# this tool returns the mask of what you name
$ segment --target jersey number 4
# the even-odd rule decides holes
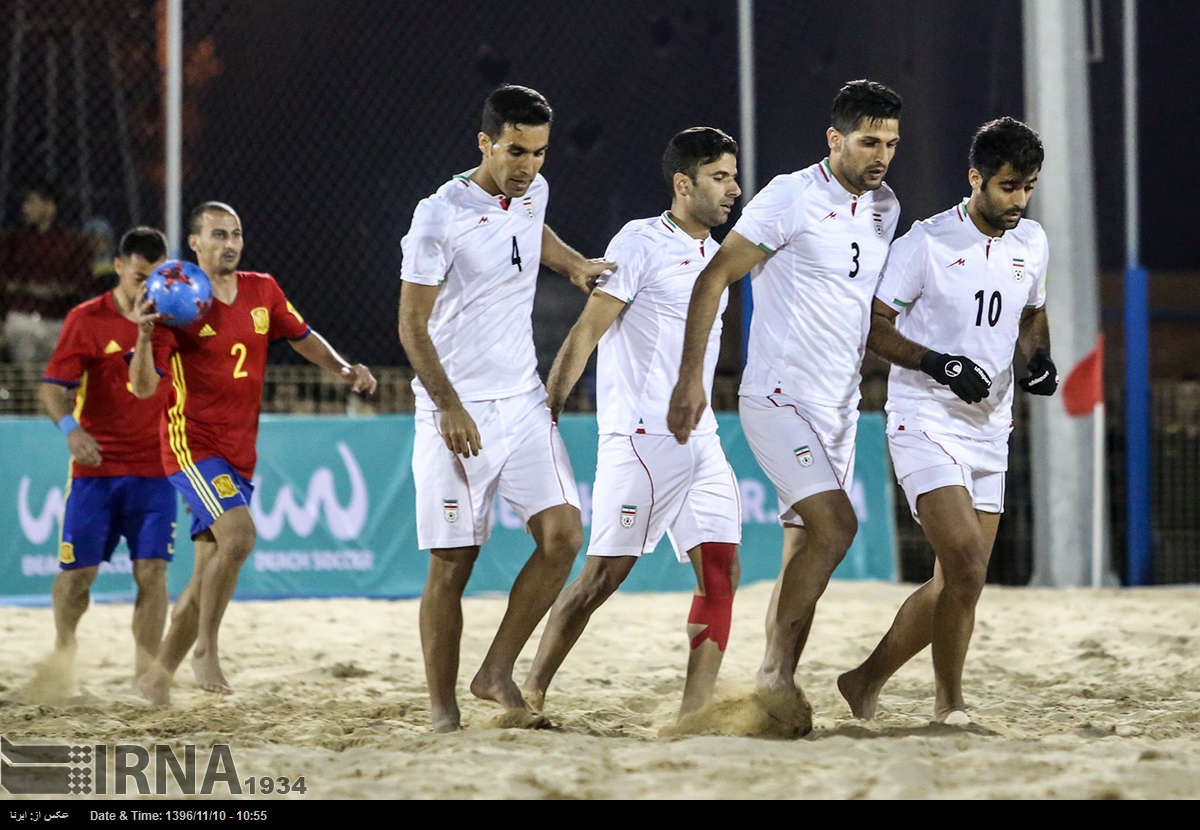
[[[517,266],[519,272],[522,271],[522,262],[516,236],[512,236],[511,263]]]

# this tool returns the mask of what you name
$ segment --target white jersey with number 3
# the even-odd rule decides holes
[[[733,230],[769,255],[752,273],[754,306],[746,365],[740,390],[742,396],[764,396],[780,393],[811,403],[836,407],[853,406],[859,397],[860,370],[869,328],[871,300],[899,219],[899,204],[888,185],[856,197],[841,186],[825,160],[802,170],[776,177],[750,201]]]
[[[628,304],[598,343],[597,374],[598,425],[600,434],[670,434],[666,421],[670,397],[677,381],[688,308],[696,278],[720,247],[710,236],[700,240],[690,237],[665,213],[658,217],[631,221],[611,240],[604,258],[619,265],[599,278],[596,288]],[[722,328],[721,319],[729,293],[724,291],[706,349],[703,374],[706,397],[710,399]],[[698,434],[716,431],[717,425],[710,405],[693,432]]]
[[[401,280],[428,286],[441,285],[429,322],[429,333],[450,382],[462,401],[499,400],[527,392],[540,386],[532,330],[532,310],[540,260],[548,184],[539,173],[523,197],[513,199],[489,194],[469,178],[471,170],[455,177],[417,205],[409,232],[402,240]],[[418,408],[435,408],[419,379],[413,379]]]
[[[906,427],[985,439],[1006,435],[1010,429],[1014,378],[1011,366],[1024,310],[1043,307],[1046,298],[1045,285],[1049,253],[1047,235],[1038,223],[1027,218],[998,238],[982,234],[968,214],[966,202],[917,224],[893,245],[875,296],[900,313],[896,320],[897,330],[906,338],[941,353],[967,356],[984,369],[993,380],[988,397],[971,405],[921,371],[892,366],[889,378],[887,408],[891,421],[903,421]]]

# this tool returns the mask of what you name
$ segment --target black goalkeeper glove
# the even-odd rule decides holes
[[[968,403],[976,403],[989,396],[991,378],[984,369],[965,356],[943,354],[930,350],[923,355],[920,361],[920,369],[941,384],[946,385],[961,399]]]
[[[1030,376],[1019,380],[1019,385],[1029,394],[1048,396],[1053,395],[1059,385],[1059,377],[1055,365],[1051,359],[1048,350],[1038,348],[1027,366]]]

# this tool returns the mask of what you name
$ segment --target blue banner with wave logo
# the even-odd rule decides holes
[[[358,418],[264,416],[259,435],[259,461],[251,510],[258,530],[257,548],[243,567],[235,597],[246,598],[361,596],[383,598],[418,597],[427,571],[427,553],[417,549],[411,465],[414,420],[410,414]],[[66,442],[47,419],[0,418],[0,602],[46,604],[58,565],[58,541],[68,464]],[[859,424],[855,485],[850,495],[860,521],[858,537],[834,578],[895,580],[897,576],[892,509],[892,480],[886,454],[882,415],[865,412]],[[743,524],[742,583],[776,578],[779,570],[782,534],[777,521],[776,495],[749,451],[735,414],[718,415],[722,442],[739,481]],[[506,592],[534,546],[516,513],[498,496],[492,514],[492,536],[481,552],[468,587],[469,593]],[[582,502],[585,532],[589,526],[597,441],[594,415],[564,415],[560,427],[574,466]],[[622,588],[637,591],[689,590],[695,585],[691,567],[678,564],[667,539],[639,562]],[[123,541],[92,587],[98,599],[131,599],[133,588],[130,561]],[[177,541],[168,581],[173,596],[183,589],[191,573],[193,548],[185,533]],[[181,501],[178,527],[191,526]]]

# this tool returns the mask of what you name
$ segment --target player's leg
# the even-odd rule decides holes
[[[516,660],[534,630],[558,596],[569,574],[575,557],[584,542],[579,508],[570,504],[561,504],[539,512],[528,520],[528,526],[537,546],[515,580],[503,618],[483,663],[471,683],[471,692],[481,698],[495,701],[509,710],[522,710],[528,708],[512,676]]]
[[[220,667],[218,637],[221,621],[235,590],[242,565],[249,557],[256,541],[256,532],[253,519],[247,506],[239,505],[223,512],[210,526],[218,548],[201,575],[198,600],[198,630],[192,658],[193,671],[197,682],[204,690],[220,694],[231,694],[233,690],[227,681]]]
[[[459,731],[461,725],[455,690],[459,663],[463,619],[461,602],[463,593],[480,550],[477,545],[455,548],[431,550],[429,571],[420,604],[419,625],[427,683],[430,693],[433,730],[437,732]]]
[[[111,500],[114,479],[109,477],[71,478],[67,484],[59,552],[60,570],[52,586],[52,600],[56,629],[56,650],[73,654],[76,644],[76,628],[90,601],[90,588],[97,576],[99,565],[108,558],[118,541],[113,531],[113,516]]]
[[[137,592],[132,623],[135,646],[135,682],[156,662],[162,643],[169,603],[167,580],[167,565],[173,558],[177,511],[175,490],[166,478],[127,477],[121,489],[120,513],[116,520],[116,527],[125,538],[129,546]]]
[[[637,561],[637,556],[600,556],[588,555],[580,576],[568,585],[554,602],[527,679],[521,690],[528,706],[534,712],[543,712],[546,691],[554,676],[586,627],[593,613],[613,594],[628,575]]]
[[[167,561],[163,559],[143,559],[133,561],[133,573],[137,589],[132,622],[132,631],[135,642],[135,678],[144,674],[156,660],[164,634],[169,601],[167,586]]]
[[[98,573],[98,565],[93,566],[67,569],[60,569],[52,585],[52,601],[56,631],[55,648],[61,652],[73,654],[77,646],[76,632],[78,624],[90,603],[90,588]]]
[[[680,717],[700,709],[711,699],[730,634],[733,600],[740,577],[740,567],[736,544],[709,542],[696,546],[687,552],[697,577],[697,585],[688,619],[689,657]]]
[[[763,688],[787,690],[795,688],[794,675],[802,648],[810,630],[815,607],[835,569],[844,557],[857,531],[857,519],[846,493],[839,488],[814,494],[795,503],[792,508],[805,524],[804,544],[795,550],[779,577],[779,599],[763,662],[757,676],[758,685]]]

